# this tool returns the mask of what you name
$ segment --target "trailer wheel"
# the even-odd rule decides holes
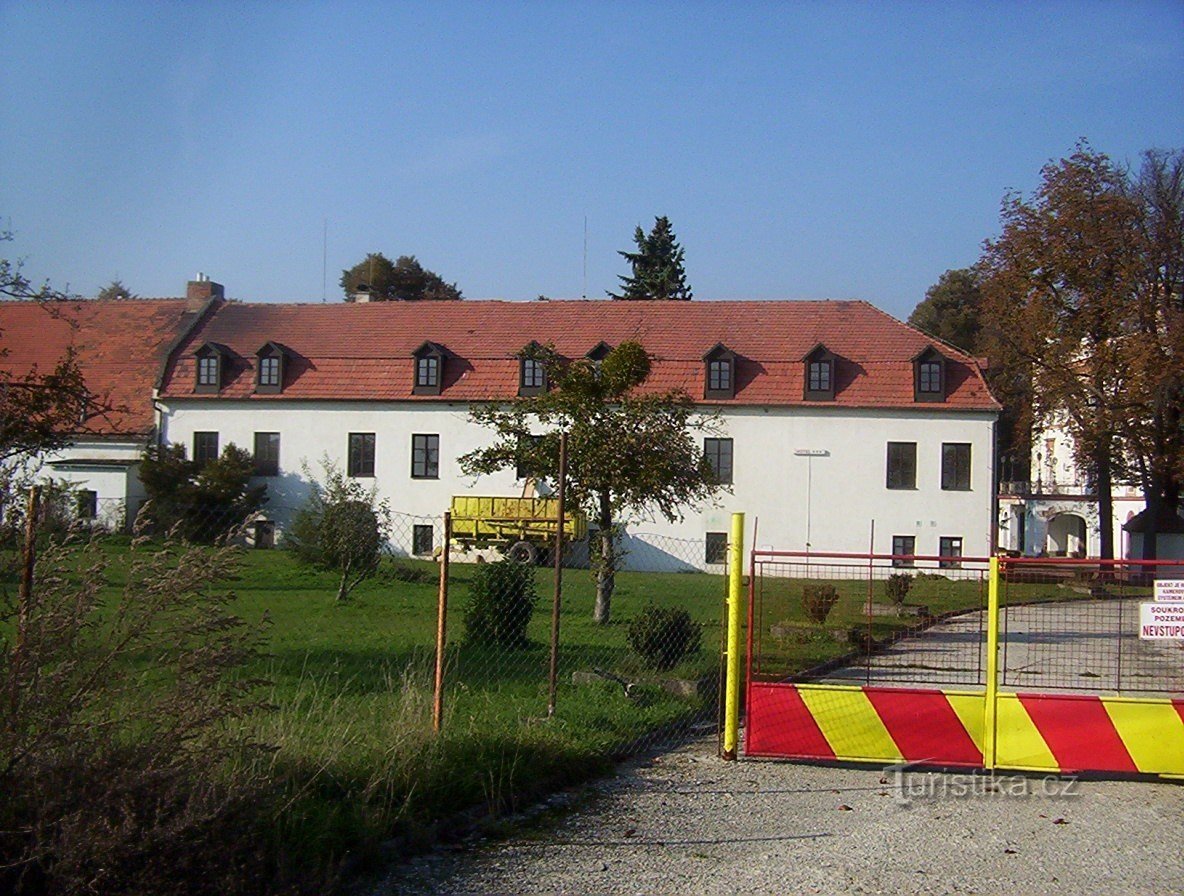
[[[525,541],[519,541],[512,545],[507,552],[506,556],[512,561],[528,565],[532,565],[536,562],[537,556],[537,550],[535,546],[529,542]]]

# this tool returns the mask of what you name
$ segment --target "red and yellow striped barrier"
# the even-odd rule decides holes
[[[985,767],[1058,773],[1092,772],[1184,775],[1184,700],[1045,694],[998,694],[993,737],[986,732],[986,694],[973,692],[832,685],[802,685],[754,682],[750,685],[745,750],[751,756],[894,763],[900,762],[955,767]]]

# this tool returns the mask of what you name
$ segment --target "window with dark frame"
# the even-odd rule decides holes
[[[412,461],[411,476],[415,479],[439,479],[439,434],[413,434],[412,439]]]
[[[733,484],[733,440],[729,438],[704,438],[704,455],[714,475],[716,482],[720,484]]]
[[[277,356],[272,355],[259,358],[259,375],[258,386],[278,389],[281,384],[281,358]]]
[[[916,442],[887,442],[887,465],[886,488],[891,489],[916,489]]]
[[[926,361],[919,364],[918,379],[918,388],[921,393],[938,393],[942,392],[941,381],[941,363],[934,361]]]
[[[960,568],[963,546],[963,537],[950,537],[942,536],[939,541],[939,556],[946,559],[939,560],[939,568]]]
[[[536,394],[545,390],[546,384],[546,371],[542,362],[532,358],[522,358],[521,363],[520,394]]]
[[[275,432],[255,432],[254,437],[254,463],[256,476],[278,476],[279,470],[280,434]]]
[[[708,389],[712,392],[732,392],[732,361],[728,358],[709,361],[708,382]]]
[[[428,524],[417,524],[413,525],[412,540],[412,553],[419,556],[432,554],[434,547],[434,529],[432,525]]]
[[[810,361],[809,368],[809,380],[808,389],[812,392],[829,392],[832,388],[832,362],[828,360]]]
[[[967,443],[943,443],[942,450],[941,489],[946,490],[971,490],[971,445]]]
[[[217,354],[206,354],[198,357],[198,370],[197,385],[201,387],[214,388],[219,387],[220,359]]]
[[[909,535],[893,536],[892,543],[892,566],[898,568],[910,568],[915,566],[913,559],[903,559],[915,556],[915,536]]]
[[[348,433],[348,448],[347,475],[352,478],[372,478],[375,474],[375,448],[376,442],[374,433]]]
[[[219,455],[219,432],[194,432],[194,446],[193,459],[199,466],[203,466],[211,461],[216,460]]]
[[[83,520],[93,520],[97,518],[98,500],[97,492],[93,490],[81,490],[77,492],[77,500],[76,511],[78,519]]]
[[[728,534],[724,532],[707,532],[705,542],[705,564],[723,564],[727,561]]]
[[[434,389],[440,385],[440,360],[438,356],[429,354],[418,358],[417,363],[416,381],[415,385],[420,388]]]

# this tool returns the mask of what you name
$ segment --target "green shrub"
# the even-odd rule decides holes
[[[912,586],[912,576],[906,573],[890,574],[885,583],[885,592],[890,601],[896,604],[903,604],[906,597]]]
[[[527,643],[526,630],[537,602],[533,567],[508,560],[476,565],[464,619],[467,643],[514,648],[524,647]]]
[[[672,669],[684,656],[699,651],[701,640],[701,626],[693,620],[686,609],[665,608],[649,605],[629,624],[628,641],[631,647],[649,667],[661,670]]]
[[[839,598],[836,588],[832,585],[826,584],[807,584],[803,586],[802,597],[803,607],[808,617],[818,624],[824,623],[837,602]]]

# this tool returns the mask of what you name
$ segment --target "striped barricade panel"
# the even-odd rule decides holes
[[[750,685],[745,746],[747,755],[758,756],[895,763],[903,762],[941,766],[981,767],[983,760],[983,694],[925,689],[908,689],[831,685],[801,685],[755,682]]]
[[[1079,771],[1184,775],[1184,700],[1023,693],[998,695],[996,767],[1009,769],[1071,773]]]

